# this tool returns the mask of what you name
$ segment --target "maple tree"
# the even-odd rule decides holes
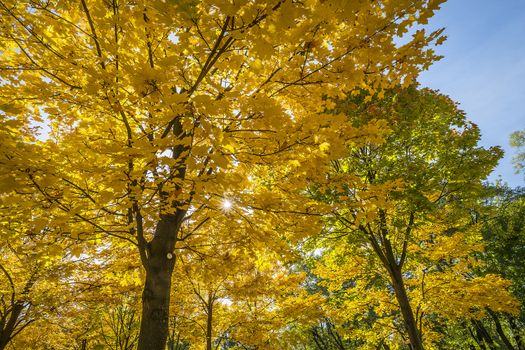
[[[441,336],[432,330],[434,318],[451,319],[478,318],[485,314],[485,308],[512,313],[516,311],[515,301],[507,291],[509,282],[495,274],[477,276],[473,273],[481,263],[474,255],[484,249],[479,224],[472,220],[472,211],[479,207],[484,191],[481,181],[488,175],[502,154],[499,148],[484,149],[478,146],[479,130],[474,124],[467,122],[464,115],[451,100],[430,90],[411,87],[404,90],[397,89],[387,92],[384,99],[367,102],[360,96],[342,101],[334,111],[347,113],[350,123],[365,130],[372,124],[384,124],[383,140],[361,138],[350,142],[347,156],[333,162],[333,168],[326,183],[313,188],[312,195],[333,205],[334,213],[320,245],[322,256],[315,271],[328,293],[327,313],[336,325],[347,324],[346,334],[383,348],[408,341],[412,349],[432,348]]]
[[[194,348],[212,349],[216,348],[238,346],[265,348],[275,348],[278,341],[285,342],[278,347],[287,348],[291,346],[284,339],[284,328],[289,324],[308,320],[315,312],[313,305],[318,297],[309,295],[300,287],[304,279],[304,275],[288,268],[289,263],[282,257],[283,247],[278,247],[278,242],[267,241],[274,238],[249,229],[250,224],[239,222],[238,226],[233,228],[220,222],[214,222],[211,226],[207,234],[194,236],[186,242],[191,246],[178,254],[180,261],[174,272],[174,283],[171,314],[174,319],[172,343],[187,344]],[[228,215],[230,219],[235,218],[232,208]],[[274,336],[280,334],[279,340]]]
[[[43,219],[37,207],[30,211],[26,208],[22,211],[19,205],[13,204],[21,200],[21,196],[0,194],[0,238],[2,242],[0,249],[0,349],[7,349],[10,343],[25,346],[32,343],[26,340],[34,329],[47,328],[48,324],[56,322],[65,323],[64,316],[71,304],[75,302],[78,291],[73,291],[76,282],[74,274],[82,279],[83,262],[72,258],[72,252],[76,248],[70,244],[64,244],[64,240],[54,235],[50,235],[45,229],[38,229],[48,221]],[[63,299],[69,294],[68,300]]]
[[[244,207],[255,212],[287,213],[291,226],[299,227],[297,213],[310,211],[300,199],[288,200],[285,207],[280,201],[303,188],[308,175],[323,173],[315,167],[322,163],[327,137],[337,136],[338,119],[317,113],[332,104],[331,98],[360,87],[373,91],[400,83],[409,83],[437,57],[428,45],[442,40],[441,30],[428,34],[419,29],[405,45],[396,46],[395,37],[404,35],[413,24],[424,24],[439,6],[442,0],[414,1],[349,2],[340,0],[206,1],[185,0],[173,1],[23,1],[1,0],[0,5],[1,31],[1,82],[0,89],[2,118],[9,121],[20,119],[46,124],[45,140],[34,140],[34,152],[13,169],[30,181],[48,207],[58,211],[54,226],[73,225],[71,239],[90,239],[114,250],[133,245],[145,273],[138,349],[164,349],[168,333],[170,286],[178,250],[187,239],[209,226],[209,218],[219,216],[224,196],[247,197],[245,188],[255,188],[250,179],[262,174],[270,177],[251,193]],[[279,177],[291,173],[289,183],[278,183]],[[307,226],[314,233],[316,217]]]
[[[465,348],[476,349],[488,349],[497,348],[513,350],[523,348],[523,340],[520,334],[523,323],[523,294],[520,286],[523,275],[520,271],[522,267],[520,256],[523,244],[523,215],[522,190],[518,188],[513,190],[499,184],[487,186],[486,197],[483,201],[482,211],[476,211],[472,216],[482,225],[481,230],[485,247],[484,251],[475,254],[485,263],[471,270],[472,275],[480,276],[488,273],[499,275],[511,281],[510,290],[515,298],[520,302],[520,314],[515,314],[504,312],[498,312],[486,307],[485,317],[467,317],[453,321],[441,322],[435,322],[435,326],[443,336],[436,345],[441,349]]]
[[[63,257],[59,242],[48,238],[43,231],[48,220],[40,216],[41,211],[35,202],[26,206],[20,205],[25,197],[12,191],[14,187],[21,193],[28,190],[26,185],[16,173],[16,169],[32,151],[26,143],[34,140],[31,135],[26,118],[14,119],[0,119],[0,238],[1,243],[0,248],[0,349],[6,349],[10,342],[23,336],[29,326],[40,321],[57,306],[58,298],[53,292],[62,290],[57,285],[58,278],[68,274],[67,264],[63,264]]]

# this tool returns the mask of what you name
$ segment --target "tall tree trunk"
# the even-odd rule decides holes
[[[401,312],[409,338],[410,344],[412,350],[424,350],[421,337],[407,293],[402,274],[402,269],[406,258],[407,240],[410,235],[415,215],[411,214],[406,230],[402,253],[397,258],[389,236],[387,221],[387,215],[385,209],[379,209],[380,227],[378,235],[380,236],[379,241],[370,230],[369,232],[369,238],[374,250],[389,273],[392,284]]]
[[[165,350],[169,332],[169,313],[171,278],[175,263],[175,247],[181,225],[188,209],[180,209],[191,205],[191,198],[182,201],[176,200],[170,202],[169,195],[164,189],[160,189],[160,197],[163,203],[171,209],[175,209],[174,213],[166,214],[161,214],[155,230],[154,236],[148,244],[145,239],[143,229],[143,220],[138,204],[134,202],[133,207],[137,229],[138,244],[142,262],[146,273],[146,279],[142,296],[142,316],[137,350]],[[186,161],[188,156],[183,154],[188,151],[190,146],[184,143],[172,147],[172,158],[177,161],[177,165],[171,170],[175,170],[172,180],[184,181],[186,173]],[[183,116],[179,115],[170,123],[170,127],[165,130],[173,132],[179,141],[184,141],[189,135],[184,131],[181,121]],[[183,189],[179,183],[170,192],[180,193]]]
[[[138,350],[165,350],[169,329],[169,313],[171,278],[175,261],[174,251],[177,234],[184,213],[178,213],[174,215],[164,215],[158,222],[154,238],[147,244],[146,251],[147,257],[143,263],[145,269],[146,277],[142,298],[142,316],[139,337]]]
[[[508,350],[514,350],[514,348],[510,341],[505,334],[498,316],[496,313],[489,309],[487,309],[488,312],[492,318],[495,324],[497,332],[503,342]]]
[[[519,350],[525,350],[525,347],[522,338],[520,334],[520,328],[518,327],[514,318],[512,315],[507,315],[507,319],[509,323],[509,325],[513,334],[514,339]]]
[[[399,304],[412,349],[415,350],[423,350],[422,341],[418,330],[417,325],[412,308],[410,304],[402,276],[401,268],[396,266],[391,268],[391,274],[393,286],[396,298]]]
[[[478,345],[480,349],[485,350],[486,350],[486,347],[484,342],[483,339],[479,333],[479,332],[476,328],[476,333],[473,332],[471,327],[465,322],[465,321],[461,324],[463,328],[467,330],[472,338]],[[471,344],[470,344],[470,348],[477,349]]]
[[[210,293],[208,297],[207,306],[207,318],[206,339],[206,350],[212,350],[212,344],[213,322],[213,307],[214,299],[212,298],[212,294]]]
[[[146,274],[146,280],[142,297],[142,319],[139,338],[139,350],[164,350],[168,334],[168,323],[170,296],[171,274],[168,268],[152,268]]]
[[[475,326],[477,336],[481,339],[485,341],[489,348],[491,349],[495,348],[494,341],[489,333],[484,326],[482,322],[477,320],[471,319],[471,323]]]

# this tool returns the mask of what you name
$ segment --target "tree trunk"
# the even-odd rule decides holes
[[[146,273],[146,280],[142,298],[142,319],[139,338],[139,350],[164,350],[168,334],[168,319],[169,313],[171,274],[166,267],[161,269],[154,269]]]
[[[10,343],[8,342],[12,339],[9,336],[2,334],[0,336],[0,350],[4,350],[7,346]]]
[[[24,308],[23,302],[16,302],[13,306],[9,318],[5,324],[4,328],[0,330],[0,350],[6,349],[13,336],[19,318]]]
[[[503,342],[508,350],[514,350],[514,348],[510,341],[505,334],[498,316],[496,313],[489,309],[487,309],[488,312],[492,318],[495,324],[497,332]]]
[[[328,347],[329,346],[325,345],[325,341],[322,338],[322,337],[317,330],[318,329],[314,327],[312,330],[312,336],[318,350],[324,350],[328,348]]]
[[[513,316],[509,315],[507,315],[507,319],[513,335],[515,341],[518,349],[521,350],[525,350],[525,345],[524,347],[523,341],[520,334],[520,329],[517,325]]]
[[[482,323],[482,322],[477,320],[471,319],[471,323],[475,326],[476,332],[478,336],[483,342],[483,339],[490,349],[494,349],[495,348],[494,341],[491,336]]]
[[[424,350],[422,342],[417,326],[413,311],[412,310],[404,284],[400,268],[396,267],[391,269],[391,274],[395,295],[400,307],[400,308],[409,338],[412,350]]]
[[[405,241],[403,245],[403,251],[400,257],[396,258],[392,244],[390,240],[386,216],[386,211],[383,209],[379,209],[380,227],[379,233],[381,242],[384,247],[382,250],[378,241],[372,232],[369,230],[369,238],[376,253],[389,273],[396,298],[397,299],[409,338],[411,350],[424,350],[421,337],[417,325],[410,303],[404,283],[402,273],[402,267],[406,258],[407,241],[414,218],[413,214],[411,214],[406,233]]]
[[[471,337],[478,345],[480,349],[485,350],[486,350],[486,347],[484,342],[483,339],[479,333],[479,332],[476,328],[476,333],[473,332],[471,327],[464,321],[462,324],[462,327],[468,331]],[[471,349],[477,349],[472,345],[470,345]]]
[[[143,263],[145,269],[146,277],[145,284],[142,296],[142,316],[139,337],[138,350],[165,350],[169,329],[169,313],[171,278],[175,262],[174,249],[181,216],[178,212],[179,215],[173,215],[163,216],[158,223],[156,229],[155,236],[147,246],[146,252],[147,258]]]
[[[208,297],[207,312],[207,319],[206,340],[206,350],[212,350],[212,341],[213,323],[212,325],[213,319],[213,306],[214,300],[211,295],[211,292]]]

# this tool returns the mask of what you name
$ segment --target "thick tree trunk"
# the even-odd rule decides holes
[[[8,342],[12,339],[9,336],[2,334],[0,336],[0,350],[4,350],[7,346],[10,343]]]
[[[143,262],[146,274],[145,284],[142,296],[142,315],[138,346],[138,350],[165,350],[169,329],[169,312],[171,281],[171,277],[175,262],[174,249],[180,221],[180,215],[169,215],[161,218],[157,225],[155,235],[147,248],[147,260]]]
[[[391,269],[391,274],[395,295],[400,307],[400,308],[409,338],[412,350],[423,350],[422,342],[417,326],[413,311],[412,310],[403,280],[401,270],[400,268],[395,267]]]
[[[155,230],[154,238],[148,243],[145,239],[143,229],[143,219],[137,204],[135,203],[133,209],[137,226],[137,236],[141,260],[146,272],[146,279],[142,297],[142,316],[137,350],[165,350],[169,332],[169,314],[171,279],[175,263],[175,246],[177,242],[180,228],[187,211],[184,207],[191,203],[191,198],[186,201],[169,201],[169,193],[161,189],[160,194],[163,203],[174,209],[174,213],[167,213],[161,214]],[[190,147],[186,144],[179,144],[172,148],[172,157],[179,164],[171,170],[175,170],[171,180],[185,181],[186,165],[187,155],[183,155]],[[170,126],[166,131],[171,131],[181,142],[190,135],[185,133],[181,123],[182,114],[170,122]],[[182,191],[180,184],[176,184],[172,191],[176,193]],[[162,135],[163,139],[167,134]]]
[[[165,267],[160,269],[151,269],[146,275],[146,280],[142,298],[142,320],[140,329],[139,344],[138,350],[164,350],[168,334],[168,323],[170,296],[171,272]]]

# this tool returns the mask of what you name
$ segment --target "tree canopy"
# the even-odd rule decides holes
[[[431,348],[441,341],[439,328],[445,320],[478,322],[488,311],[511,315],[519,310],[508,290],[512,278],[497,270],[484,269],[481,224],[473,220],[472,212],[483,212],[484,180],[500,157],[499,149],[478,147],[479,131],[448,97],[416,86],[417,74],[439,58],[431,48],[444,42],[443,30],[428,32],[422,28],[444,0],[361,1],[329,0],[103,0],[0,0],[0,239],[0,350],[9,346],[62,349],[178,350],[187,349],[303,349],[313,342],[338,346]]]

